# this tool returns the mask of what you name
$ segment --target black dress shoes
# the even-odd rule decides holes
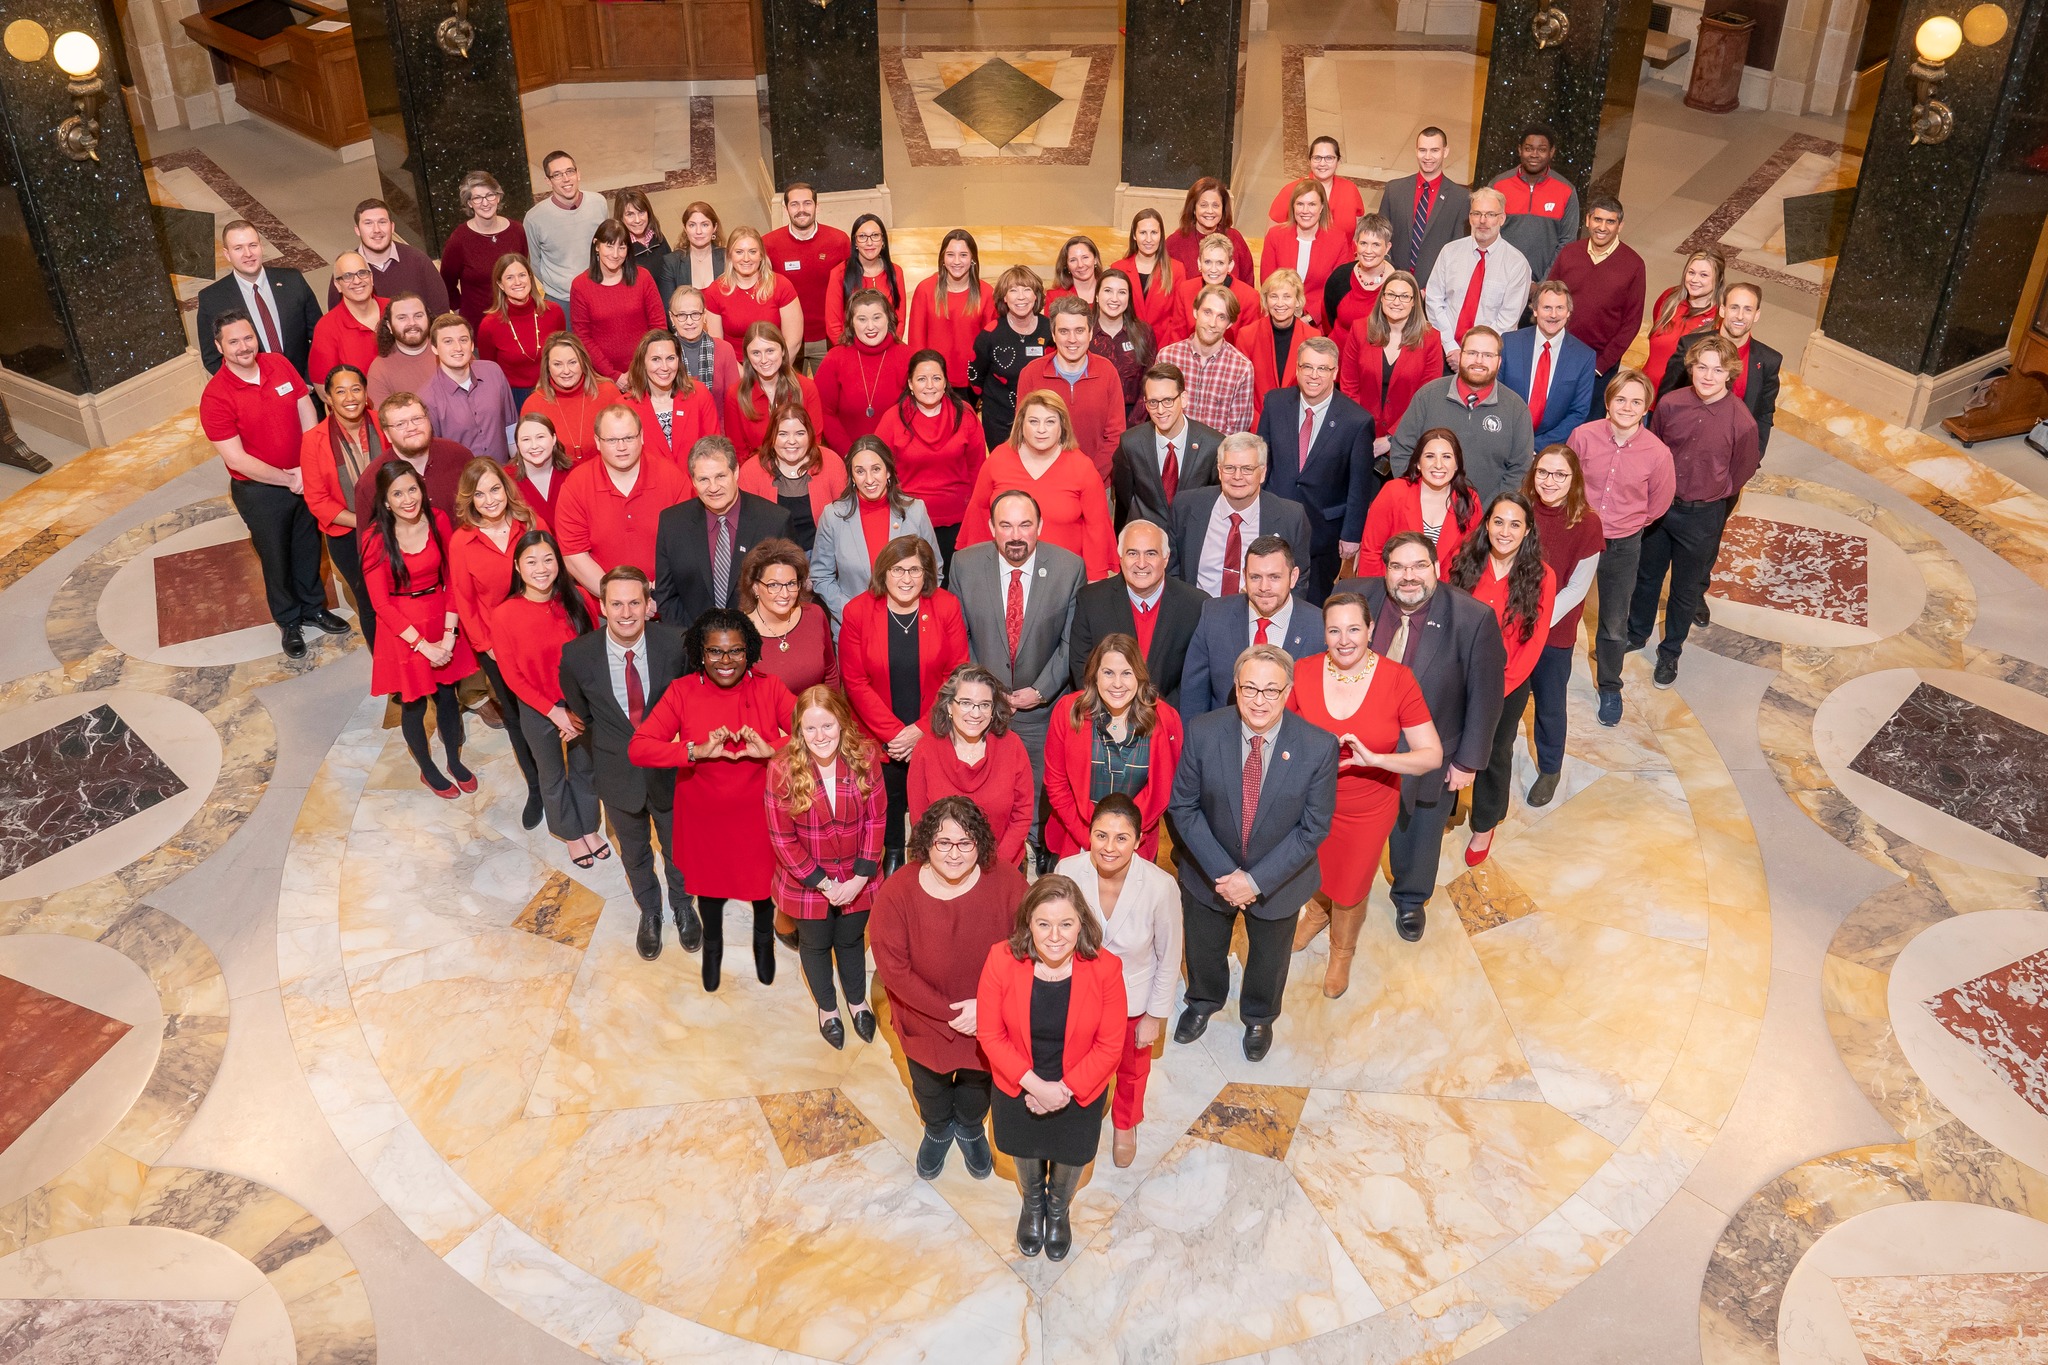
[[[1269,1023],[1254,1023],[1246,1025],[1243,1040],[1243,1051],[1247,1060],[1254,1062],[1262,1061],[1268,1054],[1273,1042],[1273,1024]]]
[[[1190,1044],[1200,1038],[1205,1031],[1210,1017],[1210,1012],[1203,1012],[1191,1006],[1184,1010],[1176,1027],[1174,1038],[1177,1044]]]
[[[882,864],[882,875],[885,879],[901,869],[904,864],[905,858],[904,850],[900,848],[886,848]]]
[[[979,1126],[969,1129],[957,1122],[954,1125],[954,1139],[961,1152],[966,1171],[973,1179],[987,1179],[993,1171],[994,1158],[985,1127]]]
[[[281,627],[281,650],[287,657],[295,660],[305,657],[307,650],[301,626],[297,623]]]
[[[681,946],[686,952],[698,952],[702,945],[704,932],[702,920],[693,905],[686,900],[677,903],[674,912],[675,920]]]
[[[662,926],[660,914],[656,912],[652,914],[642,913],[636,944],[637,950],[642,959],[651,961],[658,959],[662,950]]]
[[[323,608],[301,618],[303,623],[327,634],[342,635],[349,633],[352,628],[348,621],[328,609]]]
[[[864,1043],[871,1043],[875,1036],[877,1026],[875,1017],[872,1011],[866,1008],[856,1008],[851,1012],[854,1031]]]
[[[845,1029],[840,1018],[836,1016],[819,1024],[819,1034],[836,1050],[844,1050],[846,1037]]]
[[[1424,906],[1396,907],[1395,924],[1398,935],[1406,942],[1418,942],[1423,936],[1426,918],[1426,911]]]

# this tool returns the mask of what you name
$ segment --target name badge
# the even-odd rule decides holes
[[[1044,347],[1041,345],[1028,345],[1023,348],[1024,354],[1028,357],[1037,357],[1044,355]]]
[[[1135,350],[1134,346],[1130,341],[1126,340],[1121,343],[1121,349],[1125,352],[1130,352]]]
[[[785,262],[784,268],[786,272],[801,269],[801,261],[795,260],[790,260]]]
[[[291,382],[287,381],[277,385],[275,391],[278,396],[291,396],[295,387]]]

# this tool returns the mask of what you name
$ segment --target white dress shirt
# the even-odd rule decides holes
[[[1022,573],[1021,588],[1022,611],[1028,618],[1028,606],[1036,571],[1036,549],[1021,565],[1013,565],[998,552],[997,563],[999,571],[998,592],[998,606],[1000,611],[1006,612],[1010,587],[1015,573]]]
[[[264,312],[257,304],[259,295],[267,309],[272,325],[281,332],[281,314],[267,275],[267,269],[260,272],[254,281],[244,277],[238,271],[234,274],[243,302],[243,307],[254,325],[261,350],[272,351],[263,321]]]
[[[1123,966],[1129,1016],[1147,1014],[1163,1019],[1169,1017],[1179,982],[1183,932],[1180,896],[1174,877],[1149,860],[1133,856],[1113,913],[1105,919],[1101,911],[1100,879],[1088,852],[1079,852],[1062,859],[1054,870],[1073,879],[1103,928],[1103,947],[1116,954]]]
[[[631,717],[626,680],[626,653],[629,647],[633,653],[632,667],[639,674],[643,704],[651,705],[651,679],[647,659],[647,638],[644,634],[630,647],[619,643],[607,628],[605,632],[606,650],[611,684],[614,696],[622,712]]]
[[[1299,459],[1304,463],[1324,427],[1336,392],[1335,388],[1318,404],[1312,406],[1308,404],[1306,399],[1302,398],[1302,409],[1311,421],[1311,431],[1309,444],[1298,452]]]
[[[1197,568],[1197,585],[1211,597],[1220,596],[1224,554],[1230,532],[1230,519],[1234,511],[1227,498],[1219,496],[1213,505]],[[1259,502],[1256,496],[1249,506],[1237,515],[1241,518],[1241,547],[1246,550],[1260,534]]]
[[[1267,643],[1284,648],[1287,631],[1295,598],[1290,594],[1276,613],[1270,619]],[[1257,623],[1260,615],[1247,597],[1247,645],[1255,640]]]
[[[1169,444],[1173,445],[1176,463],[1184,469],[1187,456],[1189,424],[1184,416],[1179,429],[1171,434],[1159,431],[1155,424],[1155,455],[1162,478],[1166,465],[1166,449]]]
[[[1503,238],[1486,249],[1486,272],[1473,325],[1486,325],[1503,334],[1514,329],[1530,301],[1531,271],[1527,258]],[[1459,237],[1443,247],[1432,270],[1426,291],[1426,313],[1429,323],[1439,331],[1447,355],[1456,355],[1460,345],[1455,333],[1471,277],[1481,250],[1471,237]]]

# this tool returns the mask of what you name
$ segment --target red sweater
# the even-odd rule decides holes
[[[557,601],[533,602],[522,593],[499,604],[493,613],[494,655],[511,691],[523,703],[544,714],[561,702],[560,661],[563,646],[577,635],[567,611]]]
[[[461,313],[476,329],[494,302],[493,275],[497,261],[506,254],[528,254],[528,241],[520,220],[508,217],[506,227],[488,238],[478,233],[467,220],[457,225],[445,243],[440,260],[440,270],[452,308]]]
[[[749,400],[742,396],[744,383],[736,382],[725,398],[723,417],[723,432],[733,443],[742,462],[758,453],[768,436],[768,424],[773,406],[757,387]],[[822,427],[824,408],[818,387],[810,375],[798,375],[797,395],[799,403],[818,425]],[[751,414],[747,408],[748,400],[754,405]]]
[[[828,275],[823,298],[825,338],[830,346],[838,348],[847,332],[845,277],[849,268],[855,268],[850,259],[831,268]],[[900,333],[906,321],[911,299],[906,287],[904,274],[901,266],[891,265],[890,275],[894,285],[894,293],[883,287],[879,275],[872,281],[864,281],[862,287],[874,289],[892,302]]]
[[[1642,326],[1646,300],[1646,266],[1638,252],[1621,243],[1600,264],[1592,262],[1587,241],[1583,239],[1563,245],[1552,264],[1548,277],[1566,284],[1572,291],[1572,313],[1566,329],[1597,352],[1596,369],[1602,375],[1616,368]],[[1653,373],[1653,384],[1662,376]]]
[[[570,311],[572,329],[585,346],[598,373],[611,379],[625,375],[638,344],[648,330],[665,328],[667,321],[651,271],[635,268],[631,284],[599,285],[585,273],[577,276],[572,285]]]
[[[933,802],[950,795],[966,796],[985,814],[997,843],[998,862],[1010,866],[1020,864],[1036,806],[1031,758],[1021,738],[1012,732],[986,739],[983,760],[970,766],[959,758],[952,740],[928,732],[915,746],[908,768],[908,814],[913,824]]]
[[[1597,512],[1589,505],[1575,526],[1566,525],[1562,508],[1551,508],[1538,500],[1535,505],[1535,529],[1541,538],[1543,557],[1554,576],[1560,592],[1582,562],[1603,552],[1605,541],[1604,530]],[[1585,608],[1586,597],[1582,596],[1577,604],[1549,630],[1546,640],[1546,646],[1573,647],[1576,643],[1577,633]]]
[[[875,433],[894,453],[899,483],[904,493],[922,501],[934,526],[959,526],[964,516],[968,500],[987,455],[984,432],[971,407],[956,413],[945,408],[935,417],[926,417],[912,404],[897,403],[880,418]]]
[[[857,343],[833,346],[815,371],[815,387],[824,409],[819,416],[824,444],[837,451],[846,451],[855,439],[875,432],[883,414],[895,405],[907,388],[911,349],[891,334],[878,347]]]
[[[1121,376],[1106,358],[1090,352],[1084,355],[1084,372],[1079,382],[1071,382],[1058,372],[1055,354],[1049,353],[1026,364],[1019,378],[1017,396],[1020,401],[1028,394],[1046,389],[1060,395],[1069,409],[1077,449],[1088,455],[1105,487],[1109,481],[1113,458],[1126,424]]]
[[[1105,579],[1117,573],[1117,552],[1104,484],[1095,471],[1092,462],[1078,449],[1063,450],[1040,478],[1032,479],[1013,447],[1006,441],[991,452],[982,467],[961,524],[957,549],[990,540],[991,504],[998,493],[1021,488],[1037,500],[1041,514],[1041,540],[1082,556],[1089,581]]]
[[[766,268],[790,284],[803,311],[805,343],[827,340],[824,309],[825,291],[832,268],[849,260],[852,246],[847,232],[819,223],[808,240],[798,241],[786,225],[768,232],[762,237]],[[727,334],[737,342],[741,333],[729,329]]]
[[[477,327],[477,350],[479,355],[500,365],[508,384],[515,389],[530,389],[538,383],[541,347],[549,337],[567,328],[566,318],[560,305],[550,300],[538,308],[530,301],[524,305],[508,305],[509,314],[495,310],[486,313]]]
[[[1503,696],[1510,695],[1529,678],[1547,643],[1549,632],[1544,623],[1550,619],[1556,595],[1557,579],[1549,566],[1545,564],[1536,624],[1526,640],[1521,637],[1520,624],[1507,621],[1508,580],[1495,575],[1490,558],[1471,594],[1495,610],[1507,654]]]
[[[537,390],[527,397],[521,407],[521,414],[536,413],[546,416],[554,423],[557,436],[574,461],[579,464],[596,456],[595,422],[597,415],[609,406],[624,400],[610,379],[599,379],[595,395],[577,391],[549,399]]]
[[[922,281],[913,294],[909,313],[908,342],[913,352],[927,348],[936,350],[946,357],[948,382],[955,387],[965,387],[969,382],[968,367],[973,358],[975,337],[997,321],[992,284],[986,281],[978,281],[980,306],[971,308],[963,294],[947,294],[947,311],[942,317],[937,306],[938,276]]]

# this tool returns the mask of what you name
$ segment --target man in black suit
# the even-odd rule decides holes
[[[1423,129],[1417,136],[1416,151],[1419,173],[1390,181],[1385,186],[1379,211],[1394,227],[1389,259],[1396,269],[1409,271],[1426,284],[1443,245],[1469,232],[1470,193],[1467,187],[1454,182],[1444,172],[1449,140],[1443,130],[1434,126]]]
[[[1069,658],[1072,684],[1077,691],[1082,688],[1087,662],[1097,643],[1110,634],[1130,634],[1137,639],[1153,686],[1167,703],[1178,710],[1185,659],[1207,599],[1198,588],[1167,576],[1167,539],[1165,529],[1150,520],[1140,519],[1126,525],[1119,537],[1120,575],[1088,585],[1077,596],[1070,636]]]
[[[1435,887],[1443,832],[1457,796],[1487,764],[1503,701],[1505,647],[1493,610],[1458,588],[1439,583],[1433,547],[1420,532],[1406,531],[1391,537],[1383,551],[1385,579],[1347,579],[1337,589],[1362,594],[1368,603],[1373,652],[1405,665],[1414,673],[1443,745],[1445,764],[1434,771],[1402,778],[1399,815],[1389,841],[1396,929],[1404,940],[1419,941],[1425,926],[1425,905]]]
[[[1186,418],[1184,407],[1185,379],[1179,367],[1160,361],[1146,372],[1142,388],[1150,421],[1126,429],[1113,456],[1112,479],[1115,525],[1120,532],[1134,516],[1168,526],[1170,509],[1180,492],[1216,484],[1217,451],[1222,438],[1214,429]]]
[[[1191,716],[1229,707],[1233,698],[1233,665],[1244,649],[1253,644],[1271,643],[1298,660],[1325,650],[1321,609],[1294,595],[1301,574],[1291,546],[1278,536],[1267,535],[1255,540],[1247,550],[1243,592],[1205,602],[1188,650],[1181,689],[1183,715]]]
[[[668,687],[689,671],[681,632],[646,621],[651,598],[647,576],[637,567],[622,564],[605,574],[599,586],[605,628],[581,635],[564,646],[560,668],[563,705],[584,727],[580,742],[591,745],[595,787],[641,916],[636,948],[644,960],[657,959],[662,947],[662,906],[652,841],[658,836],[670,900],[683,949],[694,953],[702,944],[702,926],[674,858],[674,770],[637,768],[628,758],[628,746],[638,722],[655,707]]]
[[[1374,428],[1371,414],[1336,389],[1340,355],[1335,343],[1320,336],[1301,343],[1296,360],[1297,387],[1278,389],[1267,395],[1256,431],[1269,445],[1268,488],[1277,495],[1301,503],[1313,533],[1303,595],[1318,606],[1329,594],[1342,561],[1357,555],[1366,515],[1381,482],[1374,465]]]
[[[1193,585],[1210,597],[1232,596],[1242,591],[1244,548],[1265,535],[1278,535],[1290,545],[1297,565],[1307,563],[1312,542],[1308,519],[1299,504],[1262,488],[1267,464],[1266,442],[1248,431],[1223,437],[1216,460],[1217,486],[1186,490],[1173,500],[1169,523],[1171,542],[1170,572],[1179,580]]]
[[[230,309],[244,310],[255,325],[261,351],[283,355],[309,384],[313,381],[306,374],[314,326],[323,314],[300,270],[264,264],[262,238],[251,224],[238,218],[222,228],[221,239],[231,266],[230,273],[201,290],[197,300],[197,329],[202,362],[210,374],[218,372],[224,360],[215,339],[215,320]]]
[[[1177,846],[1177,876],[1182,896],[1187,990],[1174,1040],[1192,1044],[1227,1000],[1230,981],[1228,957],[1236,916],[1244,914],[1247,948],[1239,1005],[1245,1057],[1255,1062],[1267,1056],[1282,1003],[1296,922],[1319,881],[1317,855],[1334,815],[1338,751],[1336,737],[1284,709],[1293,684],[1293,659],[1271,644],[1251,646],[1231,663],[1238,709],[1214,711],[1190,721],[1169,805]]]
[[[1683,337],[1661,376],[1656,376],[1659,398],[1691,384],[1687,355],[1693,342],[1717,334],[1738,348],[1739,372],[1731,377],[1730,386],[1755,418],[1760,455],[1766,455],[1780,389],[1782,354],[1753,337],[1753,329],[1761,310],[1761,287],[1745,280],[1726,286],[1718,324],[1708,323]]]
[[[790,513],[776,502],[739,490],[737,453],[728,438],[713,435],[700,438],[690,449],[689,471],[697,496],[660,512],[657,529],[654,590],[661,621],[674,629],[687,630],[701,614],[715,606],[737,608],[740,564],[750,549],[768,539],[790,537]]]

